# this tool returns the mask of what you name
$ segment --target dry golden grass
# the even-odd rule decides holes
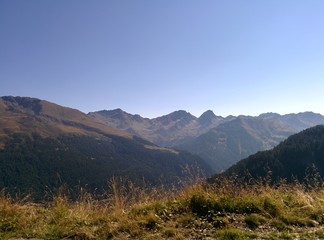
[[[319,239],[324,238],[324,189],[320,186],[313,189],[307,189],[301,184],[290,185],[283,183],[273,188],[266,184],[257,183],[249,185],[243,184],[239,185],[233,181],[227,180],[211,185],[203,181],[186,184],[181,189],[139,187],[120,178],[114,178],[109,182],[111,191],[104,196],[94,196],[81,190],[78,200],[72,201],[64,194],[59,194],[50,202],[39,204],[31,202],[27,199],[17,200],[7,196],[2,192],[0,199],[0,239],[22,238],[53,239],[205,239],[281,239]]]

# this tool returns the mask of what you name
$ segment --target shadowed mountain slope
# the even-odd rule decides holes
[[[272,181],[276,181],[280,178],[283,178],[290,182],[296,179],[303,181],[307,175],[319,173],[323,178],[324,174],[324,125],[318,125],[291,136],[286,140],[271,150],[259,152],[240,161],[223,173],[221,176],[232,176],[234,175],[240,178],[263,178],[269,175],[272,177]]]

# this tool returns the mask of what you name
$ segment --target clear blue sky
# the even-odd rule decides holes
[[[277,112],[281,114],[308,110],[324,114],[324,1],[320,0],[188,0],[54,0],[50,1],[38,0],[0,0],[0,95],[27,96],[43,99],[86,112],[107,109],[121,108],[128,112],[148,117],[156,117],[180,109],[186,110],[197,116],[209,109],[222,116],[233,115],[257,115],[264,112]]]

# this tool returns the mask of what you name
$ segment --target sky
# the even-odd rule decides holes
[[[50,101],[60,105],[78,109],[86,113],[106,109],[120,108],[130,113],[152,118],[170,113],[176,110],[185,110],[197,116],[210,109],[217,115],[258,115],[265,112],[276,112],[281,114],[311,111],[324,114],[324,0],[153,0],[47,0],[0,0],[0,96],[28,96]]]

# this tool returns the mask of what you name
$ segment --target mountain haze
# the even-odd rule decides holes
[[[105,111],[100,111],[87,114],[97,121],[113,128],[121,130],[144,138],[161,146],[172,146],[198,155],[204,159],[208,164],[212,166],[213,171],[218,172],[225,170],[233,164],[246,157],[259,151],[269,149],[275,146],[292,134],[296,133],[304,129],[320,124],[324,124],[324,116],[311,112],[281,115],[274,113],[268,113],[262,114],[256,117],[244,116],[229,116],[225,118],[220,116],[216,116],[213,112],[209,110],[205,112],[198,118],[183,110],[176,111],[164,116],[152,119],[144,118],[138,115],[133,115],[125,112],[120,109]]]
[[[205,159],[208,164],[212,166],[213,170],[217,172],[223,171],[241,159],[246,157],[258,151],[272,148],[296,131],[286,124],[279,121],[263,119],[252,117],[244,117],[242,116],[221,124],[215,128],[182,145],[176,147],[198,155]]]
[[[267,113],[259,115],[259,118],[266,119],[278,120],[283,122],[287,124],[298,132],[305,129],[312,127],[317,125],[324,124],[324,117],[320,114],[315,113],[311,112],[304,112],[302,113],[281,115],[274,113]]]
[[[166,146],[170,147],[182,143],[202,134],[215,127],[225,120],[223,117],[217,116],[210,110],[204,113],[198,118],[183,110],[176,111],[164,116],[151,119],[141,117],[140,115],[133,115],[125,112],[120,109],[117,109],[108,111],[106,110],[89,113],[88,115],[97,121],[105,124],[110,127],[124,131],[144,138],[160,146]]]

